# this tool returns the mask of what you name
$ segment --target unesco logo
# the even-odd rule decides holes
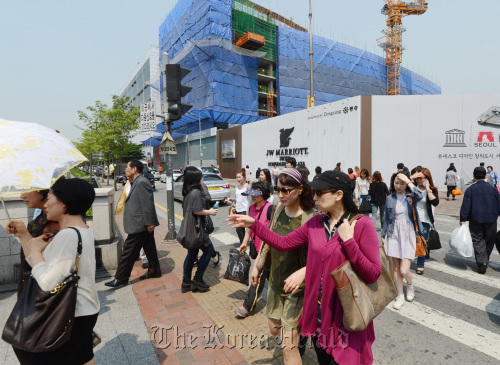
[[[446,131],[445,134],[446,143],[442,146],[445,147],[467,147],[467,146],[464,141],[465,137],[465,132],[461,130],[455,129],[451,129],[453,130]]]

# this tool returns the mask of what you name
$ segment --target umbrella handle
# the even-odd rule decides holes
[[[5,204],[5,202],[3,198],[3,197],[0,198],[2,203],[2,204],[7,216],[9,223],[11,220],[11,219]]]

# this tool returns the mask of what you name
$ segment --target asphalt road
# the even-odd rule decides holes
[[[375,320],[376,340],[373,349],[376,364],[500,364],[500,255],[494,250],[487,273],[483,276],[477,273],[474,258],[464,258],[451,251],[448,244],[450,234],[458,225],[458,217],[444,215],[436,215],[436,229],[440,234],[442,246],[441,250],[431,252],[431,258],[427,261],[424,275],[420,276],[414,274],[415,300],[411,303],[407,302],[401,310],[397,311],[390,306]],[[237,235],[225,222],[229,204],[219,209],[219,214],[214,218],[215,232],[210,236],[216,249],[221,252],[223,258],[222,265],[226,265],[229,249],[240,246]],[[165,184],[158,183],[155,198],[158,214],[166,219],[166,199]],[[180,202],[175,202],[176,228],[181,224],[182,208]],[[416,267],[416,259],[412,265],[413,274]]]

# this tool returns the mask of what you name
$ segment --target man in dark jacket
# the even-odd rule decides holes
[[[485,274],[489,259],[495,243],[495,239],[497,231],[497,220],[500,213],[500,195],[496,188],[484,181],[486,174],[484,167],[475,167],[473,174],[475,183],[466,190],[460,212],[460,226],[469,220],[469,227],[474,248],[475,256],[478,267],[478,273]]]
[[[137,160],[132,160],[127,165],[125,172],[131,184],[130,191],[125,202],[123,225],[125,231],[128,235],[123,245],[123,249],[119,264],[115,275],[115,279],[104,284],[107,286],[117,288],[128,284],[129,278],[135,261],[143,247],[149,263],[149,268],[145,275],[140,276],[141,280],[160,277],[161,273],[154,236],[154,230],[159,224],[154,203],[153,193],[150,182],[147,178],[143,176],[143,170],[144,166],[142,162]]]

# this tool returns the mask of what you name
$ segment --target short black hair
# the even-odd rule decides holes
[[[266,200],[270,197],[270,192],[269,185],[266,183],[262,181],[260,181],[252,183],[251,188],[252,189],[258,190],[262,192],[262,195],[265,201]]]
[[[348,168],[348,173],[351,174],[353,173],[353,169],[352,168]]]
[[[95,198],[95,191],[91,184],[82,179],[76,178],[72,178],[70,179],[60,179],[55,182],[51,189],[53,195],[66,206],[65,214],[74,215],[85,215],[92,205]]]
[[[397,167],[398,170],[402,170],[404,168],[404,164],[403,163],[399,163],[398,162]]]
[[[144,169],[144,164],[140,161],[136,159],[129,161],[130,167],[133,168],[137,168],[137,172],[140,174],[142,174]]]
[[[491,166],[487,166],[487,168],[490,168],[493,172],[493,167]]]
[[[473,172],[473,175],[475,179],[480,180],[484,180],[486,176],[486,169],[485,171],[484,167],[476,167]]]
[[[480,167],[484,167],[485,163],[484,162],[480,162]]]
[[[315,169],[315,173],[317,174],[321,174],[322,172],[322,168],[319,166],[318,165]]]
[[[296,159],[293,157],[288,157],[285,159],[286,163],[289,163],[295,168],[297,164]]]

